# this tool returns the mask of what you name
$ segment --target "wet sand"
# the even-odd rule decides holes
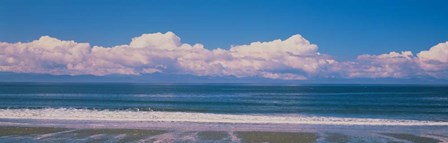
[[[325,141],[333,143],[345,143],[349,141],[350,141],[350,137],[346,135],[338,133],[328,133],[326,134],[327,136],[325,137]]]
[[[68,141],[70,140],[84,142],[82,141],[91,142],[104,142],[108,141],[131,142],[135,142],[146,139],[146,138],[162,134],[168,131],[152,130],[130,129],[75,129],[63,128],[41,127],[24,127],[4,126],[0,126],[0,141],[2,141],[2,138],[8,138],[19,141],[26,139],[36,141],[51,142]]]
[[[0,126],[0,136],[14,136],[29,135],[46,134],[50,133],[59,132],[66,130],[66,129],[61,128],[43,127],[24,127],[6,126]]]
[[[214,141],[215,140],[231,140],[231,137],[229,137],[228,133],[223,131],[205,131],[201,132],[198,132],[197,135],[199,139],[204,140]]]
[[[416,143],[438,143],[442,141],[433,138],[418,136],[409,134],[395,133],[382,133],[380,134],[384,135],[399,139],[409,141]]]
[[[270,131],[218,131],[202,130],[198,131],[192,130],[170,130],[148,129],[122,129],[116,128],[94,129],[64,128],[42,127],[3,126],[0,126],[0,142],[65,142],[69,141],[74,142],[224,142],[263,143],[261,142],[274,143],[313,143],[317,142],[334,143],[357,142],[404,142],[427,143],[433,143],[444,142],[446,138],[438,135],[420,135],[404,133],[387,133],[357,134],[330,132],[292,132]]]
[[[238,137],[241,139],[241,142],[248,143],[260,143],[264,142],[275,143],[298,143],[296,142],[303,143],[313,143],[317,141],[318,135],[315,133],[303,133],[283,132],[265,132],[253,131],[251,132],[237,132]]]

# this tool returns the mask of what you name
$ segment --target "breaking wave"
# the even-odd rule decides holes
[[[243,114],[225,114],[203,113],[181,112],[142,111],[104,110],[81,109],[65,108],[48,108],[44,109],[0,109],[0,119],[35,119],[70,120],[78,120],[101,121],[137,121],[160,122],[183,122],[206,123],[236,123],[259,124],[298,124],[321,125],[365,125],[388,126],[448,126],[448,122],[427,121],[415,120],[374,119],[372,118],[353,118],[331,117],[308,116],[290,115],[265,115]]]

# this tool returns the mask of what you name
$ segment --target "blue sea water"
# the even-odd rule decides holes
[[[145,84],[123,83],[0,83],[0,142],[193,142],[219,142],[223,143],[258,142],[308,142],[313,143],[354,142],[422,142],[427,143],[448,142],[448,85],[308,85],[220,84]]]
[[[255,85],[247,84],[243,85],[235,84],[165,84],[161,85],[149,84],[117,83],[0,83],[0,109],[28,109],[32,110],[43,109],[76,109],[118,111],[149,111],[226,114],[239,115],[292,115],[324,117],[361,118],[416,120],[429,121],[448,121],[448,86],[444,85]]]

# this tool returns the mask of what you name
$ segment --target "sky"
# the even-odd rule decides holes
[[[385,81],[408,81],[412,79],[435,82],[448,81],[448,12],[446,8],[448,1],[442,0],[419,1],[415,0],[334,0],[283,1],[267,0],[181,0],[137,0],[131,1],[119,0],[99,1],[83,0],[39,0],[0,0],[0,76],[3,80],[12,81],[24,79],[10,78],[11,74],[22,76],[26,74],[41,80],[63,76],[72,79],[83,76],[92,76],[92,79],[126,75],[134,78],[166,78],[183,76],[218,81],[223,79],[259,81],[264,79],[295,81],[363,81],[367,79],[388,79]]]

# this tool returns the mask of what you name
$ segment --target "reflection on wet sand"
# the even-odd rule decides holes
[[[65,142],[69,141],[74,142],[216,142],[221,143],[228,142],[259,143],[263,142],[274,143],[286,143],[290,142],[311,143],[318,142],[333,143],[356,142],[402,142],[431,143],[446,142],[447,138],[439,135],[420,135],[404,133],[378,133],[355,135],[341,133],[323,132],[284,132],[262,131],[213,131],[175,130],[162,130],[140,129],[80,129],[44,127],[30,127],[8,126],[0,126],[0,142]]]

